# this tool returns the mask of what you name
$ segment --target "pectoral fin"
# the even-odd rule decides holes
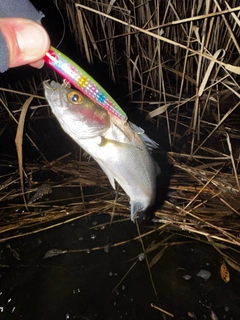
[[[101,140],[98,145],[101,147],[103,147],[107,145],[108,144],[112,144],[116,147],[127,148],[136,148],[140,149],[139,147],[129,143],[126,143],[110,139],[106,138],[102,136],[101,135]]]

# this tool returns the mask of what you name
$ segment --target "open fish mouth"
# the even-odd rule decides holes
[[[57,91],[59,89],[63,87],[63,85],[52,80],[53,81],[49,80],[47,80],[43,82],[44,89],[45,91],[45,95],[48,94],[50,94]]]
[[[60,107],[64,108],[64,106],[61,102],[60,95],[61,97],[61,95],[60,91],[66,87],[66,86],[62,84],[62,85],[52,80],[47,80],[43,82],[44,89],[47,100],[50,98],[54,103],[58,105],[58,107]],[[62,92],[63,94],[65,93],[63,92]]]

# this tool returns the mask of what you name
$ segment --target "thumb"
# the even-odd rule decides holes
[[[20,18],[0,18],[0,30],[5,40],[7,48],[8,54],[8,68],[19,66],[26,64],[30,64],[36,67],[41,67],[43,63],[42,59],[45,54],[48,50],[50,46],[50,41],[47,33],[43,27],[38,23],[31,20]],[[6,57],[0,57],[0,61],[2,59],[6,59]]]

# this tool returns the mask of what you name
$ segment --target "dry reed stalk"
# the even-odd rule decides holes
[[[169,246],[180,245],[194,241],[199,241],[212,246],[232,268],[240,272],[239,253],[240,242],[239,235],[240,198],[239,175],[240,148],[239,109],[240,89],[236,75],[239,71],[239,45],[240,25],[238,0],[228,3],[224,0],[204,1],[189,0],[117,1],[66,0],[65,4],[70,26],[82,54],[93,65],[97,59],[108,66],[110,79],[118,86],[123,83],[128,92],[124,99],[129,101],[157,126],[164,124],[167,130],[168,141],[171,148],[169,159],[174,168],[169,187],[168,198],[155,214],[155,227],[142,234],[136,224],[137,236],[110,244],[108,248],[120,246],[133,241],[140,241],[153,291],[158,302],[158,294],[151,268],[160,261]],[[1,151],[0,172],[0,242],[36,233],[80,219],[87,218],[94,213],[110,215],[108,224],[121,224],[130,219],[128,199],[120,187],[113,191],[106,176],[94,161],[85,159],[80,150],[71,149],[50,161],[44,151],[40,138],[53,135],[51,128],[56,126],[47,108],[37,109],[46,104],[40,88],[42,80],[30,79],[26,86],[20,83],[14,87],[0,88],[0,120],[3,125],[0,130],[0,140],[8,128],[8,123],[25,124],[19,115],[25,102],[25,106],[32,101],[28,111],[30,120],[39,119],[48,121],[47,133],[42,130],[39,140],[36,130],[22,131],[18,148],[19,159],[28,157],[27,151],[23,152],[20,145],[29,141],[38,155],[37,161],[18,163],[14,157]],[[27,211],[22,202],[23,190],[27,202],[43,182],[41,176],[52,186],[53,194],[34,203],[27,203]],[[49,257],[59,254],[85,252],[83,249],[49,251]],[[139,262],[137,257],[115,288],[117,288]],[[145,245],[145,239],[154,233],[156,240],[149,245]],[[152,304],[162,315],[175,316],[169,312]],[[103,246],[92,247],[90,251],[103,250]],[[183,241],[175,241],[180,235]],[[29,120],[25,127],[31,128]],[[25,174],[20,179],[23,167]]]
[[[240,203],[239,192],[239,150],[238,143],[240,138],[239,121],[239,86],[235,72],[239,74],[239,46],[237,40],[239,36],[239,10],[238,1],[232,1],[231,5],[225,1],[148,1],[143,3],[139,1],[75,1],[69,0],[65,3],[71,29],[83,55],[91,65],[98,59],[109,67],[109,76],[117,86],[124,82],[128,92],[126,99],[139,108],[158,127],[160,123],[166,126],[168,139],[172,149],[168,155],[175,168],[170,185],[169,199],[156,214],[156,228],[153,232],[171,228],[188,231],[198,240],[201,236],[210,242],[213,240],[239,246],[239,229],[238,224]],[[4,205],[1,209],[2,224],[0,231],[5,238],[20,236],[15,231],[21,230],[20,235],[32,233],[89,215],[93,212],[114,214],[120,218],[119,223],[129,218],[128,199],[120,189],[114,194],[105,176],[94,162],[89,162],[81,157],[79,163],[68,155],[50,162],[40,147],[28,133],[27,136],[41,157],[37,163],[25,163],[25,195],[34,193],[41,182],[31,178],[41,171],[54,173],[62,178],[60,183],[53,182],[53,190],[64,188],[71,190],[78,190],[78,195],[30,205],[28,214],[15,213],[14,208],[20,208],[19,199],[21,192],[16,161],[3,161],[0,165],[13,168],[11,172],[1,175],[0,199]],[[42,103],[43,98],[36,83],[33,79],[28,83],[30,93],[27,92],[22,84],[18,84],[18,88],[1,88],[1,103],[4,108],[0,116],[5,120],[18,122],[18,114],[25,95],[33,97],[36,107]],[[15,97],[14,107],[9,108],[10,95]],[[30,106],[33,116],[36,112]],[[7,129],[4,125],[1,134]],[[43,210],[38,213],[37,206]]]

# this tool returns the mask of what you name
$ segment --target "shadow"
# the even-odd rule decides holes
[[[168,161],[168,157],[167,152],[159,151],[153,154],[154,159],[159,166],[161,170],[161,173],[157,176],[156,187],[156,197],[154,205],[148,208],[148,209],[141,213],[139,213],[139,224],[142,226],[147,225],[145,226],[149,226],[150,221],[154,218],[155,214],[156,211],[160,209],[163,204],[168,198],[168,194],[171,176],[173,172],[173,165]]]
[[[140,225],[149,224],[149,221],[153,219],[156,211],[160,209],[164,202],[168,198],[168,194],[171,176],[173,172],[173,164],[169,163],[168,156],[167,152],[171,150],[171,148],[168,139],[168,135],[166,127],[160,123],[158,127],[154,121],[145,121],[145,115],[140,112],[135,108],[127,108],[128,119],[143,129],[148,136],[159,144],[159,148],[154,150],[152,155],[161,170],[160,174],[157,176],[156,187],[156,199],[154,205],[143,212],[139,213],[139,221]]]

